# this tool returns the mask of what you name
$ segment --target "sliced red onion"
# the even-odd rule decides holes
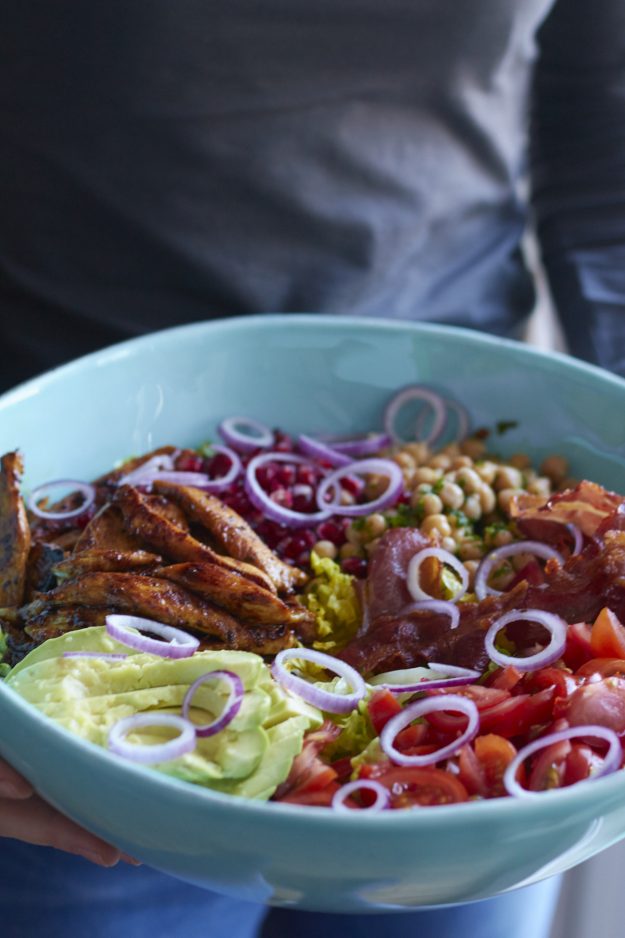
[[[252,452],[258,449],[263,449],[273,446],[275,439],[275,434],[264,424],[258,421],[244,417],[231,417],[222,421],[217,430],[228,445],[241,452]],[[242,432],[241,428],[246,428],[249,432]]]
[[[106,630],[114,638],[121,643],[133,648],[138,651],[170,658],[183,658],[192,656],[199,646],[199,640],[183,631],[156,621],[135,616],[122,614],[110,614],[105,617]],[[130,629],[149,632],[161,636],[163,640],[152,639]]]
[[[504,667],[512,665],[521,671],[530,671],[544,667],[556,661],[563,653],[566,641],[567,623],[557,615],[538,609],[527,610],[512,610],[495,620],[486,633],[484,640],[486,650],[492,661]],[[501,653],[495,646],[496,639],[500,630],[514,621],[538,622],[550,632],[550,640],[547,646],[536,654],[521,658]]]
[[[427,388],[420,386],[410,386],[399,392],[387,405],[384,416],[384,427],[387,434],[396,442],[400,443],[409,442],[402,439],[395,431],[395,425],[398,413],[407,402],[414,400],[422,400],[431,407],[434,417],[433,425],[428,435],[420,440],[420,441],[428,444],[440,436],[446,423],[447,415],[445,400],[439,395]],[[419,428],[417,423],[414,439],[418,439]]]
[[[412,693],[429,690],[471,684],[481,677],[481,671],[473,669],[468,669],[450,665],[428,662],[428,668],[420,668],[402,669],[379,674],[369,680],[369,684],[382,687],[396,693]]]
[[[64,521],[80,515],[92,506],[96,493],[94,485],[77,480],[67,479],[59,479],[44,483],[33,490],[27,501],[28,507],[33,514],[43,519],[53,521],[59,520]],[[40,508],[36,502],[48,496],[48,491],[61,488],[71,488],[72,494],[77,491],[83,495],[83,502],[76,508],[59,511],[51,511]]]
[[[409,591],[415,600],[425,600],[430,601],[434,599],[420,587],[420,569],[423,562],[430,557],[438,559],[440,563],[451,567],[458,576],[461,582],[461,587],[449,602],[456,603],[467,591],[469,584],[469,574],[461,561],[448,551],[438,547],[423,548],[412,557],[408,565],[406,576],[406,584]]]
[[[460,404],[452,399],[442,398],[443,402],[448,411],[452,411],[456,414],[458,426],[456,437],[456,441],[461,441],[465,439],[468,433],[470,422],[470,418],[467,410]],[[420,436],[427,414],[423,412],[417,416],[416,431],[416,435]],[[440,429],[436,436],[429,439],[429,445],[432,446],[436,444],[445,430],[449,419],[446,419],[445,424]]]
[[[469,742],[476,736],[479,726],[479,714],[476,704],[469,698],[453,694],[446,694],[441,696],[429,697],[408,705],[398,714],[390,719],[383,728],[379,737],[381,748],[395,764],[407,766],[426,766],[447,758],[457,752],[465,743]],[[466,730],[452,742],[431,753],[419,755],[409,755],[401,752],[394,747],[393,743],[399,732],[418,718],[436,711],[458,711],[468,716],[468,724]]]
[[[402,609],[400,615],[408,615],[414,612],[429,612],[438,613],[450,617],[450,629],[452,630],[458,627],[460,619],[460,612],[458,607],[454,601],[448,600],[427,599],[412,603]]]
[[[360,807],[359,810],[364,810],[370,812],[377,812],[387,808],[390,804],[390,794],[387,788],[380,783],[374,780],[358,779],[342,786],[337,790],[332,799],[331,806],[335,811],[344,812],[349,812],[351,809],[347,806],[346,801],[352,794],[361,791],[369,791],[374,793],[376,797],[374,802],[370,805],[365,807]]]
[[[117,480],[117,485],[130,485],[134,486],[149,485],[158,475],[161,471],[172,472],[175,468],[173,455],[169,454],[159,454],[152,457],[136,467],[131,471]]]
[[[535,540],[524,540],[515,542],[495,549],[487,554],[481,561],[476,572],[474,590],[478,600],[482,600],[488,595],[501,595],[503,591],[499,591],[488,585],[488,580],[493,569],[497,565],[503,560],[516,555],[526,553],[546,560],[555,559],[562,565],[564,561],[562,555],[552,547]]]
[[[571,556],[576,556],[581,553],[583,546],[583,534],[579,526],[573,523],[566,523],[567,528],[574,540],[574,544]]]
[[[334,450],[352,457],[361,457],[375,455],[392,444],[392,439],[390,435],[386,433],[375,433],[365,437],[330,441],[330,444]]]
[[[111,727],[108,737],[108,747],[112,752],[141,764],[150,764],[164,762],[177,758],[193,750],[196,745],[196,733],[193,724],[179,716],[171,714],[139,713],[120,720]],[[125,738],[130,732],[149,726],[162,726],[178,730],[180,735],[162,744],[135,744],[127,742]]]
[[[305,455],[326,461],[332,465],[339,467],[349,465],[352,461],[351,457],[337,451],[327,444],[306,435],[300,435],[298,439],[298,444],[300,449]]]
[[[607,741],[609,746],[602,765],[583,781],[590,781],[618,770],[622,760],[622,748],[618,737],[612,729],[598,725],[584,725],[568,728],[538,738],[521,749],[507,767],[503,776],[504,786],[510,795],[518,797],[541,797],[545,791],[531,791],[520,785],[516,778],[517,771],[527,758],[540,750],[558,742],[581,737],[594,737]]]
[[[356,517],[370,514],[377,511],[381,511],[394,505],[403,492],[404,484],[403,474],[401,468],[391,460],[378,458],[370,458],[351,463],[328,474],[320,483],[317,490],[317,502],[319,506],[329,509],[332,513],[350,517]],[[348,505],[339,504],[340,492],[339,480],[351,476],[360,476],[364,474],[374,474],[388,477],[389,483],[384,493],[371,501],[364,504]],[[331,502],[326,501],[327,494],[331,496]]]
[[[245,490],[248,497],[256,509],[264,514],[266,518],[289,527],[308,527],[328,518],[332,512],[327,509],[312,513],[299,512],[279,505],[263,489],[256,477],[256,472],[262,465],[272,462],[284,462],[294,464],[310,465],[310,460],[292,453],[274,452],[260,454],[251,459],[246,469],[245,482]]]
[[[273,678],[287,689],[319,709],[331,713],[348,713],[355,709],[366,693],[366,686],[364,680],[351,666],[337,658],[306,648],[290,648],[279,651],[271,666]],[[351,694],[343,694],[326,691],[312,684],[285,668],[285,662],[294,659],[308,661],[332,672],[343,678],[353,690]]]
[[[80,658],[108,660],[125,660],[128,656],[126,653],[109,653],[101,652],[79,651],[65,651],[62,656],[64,658]]]
[[[216,670],[207,673],[198,678],[189,688],[183,700],[182,712],[185,719],[190,720],[189,711],[192,704],[192,699],[198,687],[207,682],[215,680],[225,680],[229,685],[229,696],[221,714],[211,723],[198,726],[193,723],[197,737],[206,737],[214,735],[224,729],[235,717],[239,711],[244,697],[244,687],[240,677],[234,672],[227,670]]]

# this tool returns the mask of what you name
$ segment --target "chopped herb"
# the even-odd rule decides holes
[[[214,443],[210,440],[206,440],[199,446],[198,446],[196,451],[202,456],[206,458],[212,458],[215,454],[213,447]]]
[[[438,495],[442,490],[444,486],[445,482],[444,476],[442,477],[433,484],[432,489],[432,493]]]
[[[387,513],[385,516],[388,527],[417,527],[423,519],[424,515],[423,507],[420,500],[416,507],[406,504],[400,504],[393,513]]]
[[[498,435],[502,435],[509,431],[518,427],[519,423],[515,420],[503,420],[496,423],[496,431]]]
[[[503,564],[503,565],[496,569],[491,575],[492,577],[497,578],[504,576],[511,572],[510,568],[507,564]]]
[[[472,523],[468,517],[459,509],[453,509],[447,513],[456,520],[457,526],[459,528],[467,528],[472,531]]]
[[[367,521],[366,517],[359,517],[351,520],[351,525],[352,529],[359,532],[363,531],[366,527]]]

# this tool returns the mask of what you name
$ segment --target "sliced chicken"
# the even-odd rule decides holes
[[[18,605],[23,601],[26,577],[28,556],[31,542],[31,535],[25,508],[20,492],[20,482],[23,471],[22,456],[17,452],[11,452],[4,455],[0,461],[0,606]]]

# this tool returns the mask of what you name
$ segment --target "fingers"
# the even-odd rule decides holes
[[[29,798],[14,800],[0,798],[0,836],[18,839],[27,843],[52,847],[81,856],[101,866],[110,867],[115,865],[121,857],[120,851],[88,832],[53,808],[39,797],[35,795]]]
[[[5,761],[0,759],[0,797],[20,799],[29,798],[33,793],[33,789],[29,782],[18,773]]]

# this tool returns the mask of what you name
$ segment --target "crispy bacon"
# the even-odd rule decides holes
[[[544,569],[545,584],[533,585],[524,580],[511,590],[498,596],[490,596],[480,602],[460,603],[460,622],[457,629],[451,630],[445,617],[427,613],[389,614],[372,617],[366,633],[359,634],[339,655],[363,673],[377,673],[391,669],[417,666],[430,660],[468,667],[483,668],[487,662],[483,644],[484,633],[498,617],[511,610],[539,609],[559,614],[569,625],[579,621],[592,622],[605,605],[625,622],[625,532],[614,530],[606,532],[602,543],[591,541],[579,555],[567,558],[563,567],[551,560]],[[393,582],[391,573],[381,570],[384,561],[381,557],[376,572],[382,582]],[[541,635],[535,630],[525,631],[527,641],[531,642]],[[401,576],[395,573],[395,582],[401,584]]]
[[[540,496],[525,494],[517,496],[511,504],[511,515],[521,531],[531,537],[538,530],[531,523],[548,521],[562,524],[571,523],[577,525],[585,536],[593,537],[601,526],[602,530],[612,529],[612,519],[622,512],[625,501],[625,497],[606,490],[597,484],[586,480],[579,483],[575,488],[554,494],[546,501]]]

